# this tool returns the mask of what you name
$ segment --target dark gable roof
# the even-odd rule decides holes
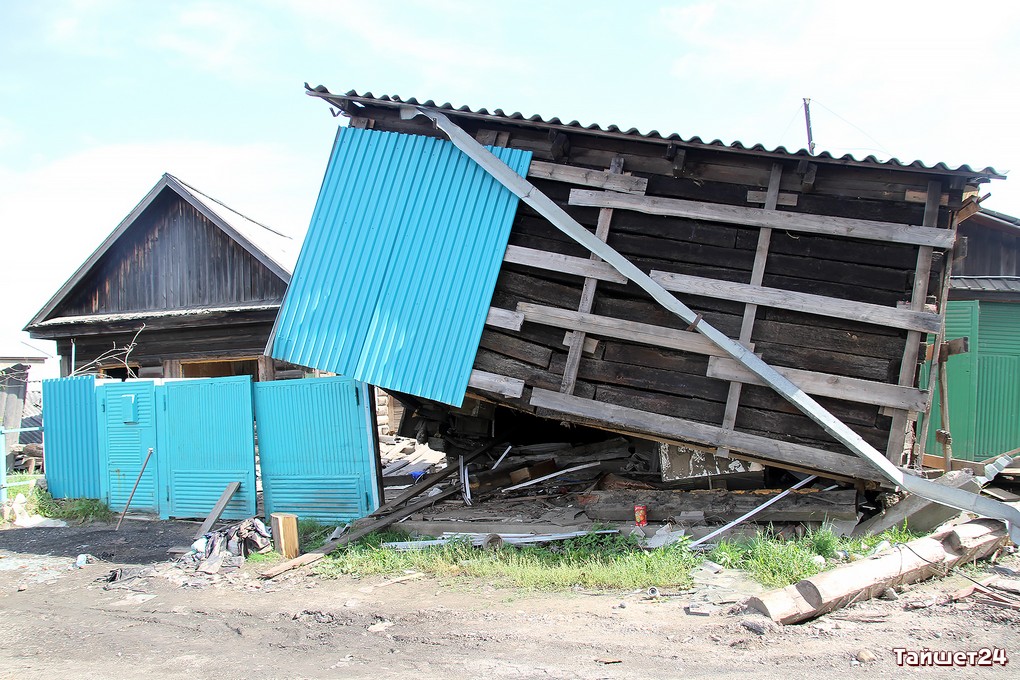
[[[324,99],[339,108],[347,101],[356,104],[394,107],[413,106],[442,110],[449,113],[472,118],[497,118],[507,122],[549,128],[566,128],[572,131],[608,137],[625,137],[664,142],[675,142],[691,147],[706,147],[736,152],[776,157],[798,158],[846,165],[962,175],[974,179],[1002,179],[1006,177],[990,167],[978,170],[973,169],[968,165],[962,165],[954,169],[941,162],[929,166],[920,161],[904,162],[894,157],[884,162],[872,155],[860,160],[848,154],[838,157],[824,151],[818,154],[811,154],[805,149],[790,151],[781,146],[770,150],[761,144],[746,145],[739,141],[727,144],[719,140],[706,141],[697,136],[685,138],[676,133],[664,135],[655,130],[645,133],[633,128],[625,130],[615,125],[604,128],[596,124],[586,126],[577,121],[566,123],[555,117],[546,119],[538,115],[527,117],[517,111],[509,114],[500,109],[490,112],[485,109],[472,109],[466,106],[456,107],[450,103],[438,104],[432,100],[421,102],[414,98],[404,99],[396,95],[374,95],[370,92],[362,94],[352,90],[344,94],[334,94],[322,85],[313,88],[305,83],[308,95]]]
[[[277,276],[285,283],[289,283],[300,244],[298,240],[259,224],[169,174],[165,174],[142,200],[50,299],[26,326],[26,330],[43,322],[87,275],[103,256],[165,190],[173,191]]]

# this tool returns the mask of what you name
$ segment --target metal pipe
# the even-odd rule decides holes
[[[125,505],[125,507],[119,519],[115,528],[115,531],[119,530],[121,524],[127,513],[148,462],[152,455],[154,449],[150,447],[148,451],[138,476]]]
[[[817,475],[812,475],[793,485],[793,486],[725,525],[701,538],[689,543],[687,547],[693,548],[706,542],[738,525],[762,511],[790,494],[794,491],[817,479]]]

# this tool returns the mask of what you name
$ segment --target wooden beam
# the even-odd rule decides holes
[[[746,453],[754,458],[765,459],[775,466],[817,471],[822,476],[884,481],[881,473],[859,458],[751,434],[724,430],[720,427],[564,394],[534,387],[530,402],[532,406],[575,416],[603,427],[614,427],[627,432],[682,442],[702,443],[712,446],[721,446]]]
[[[570,337],[567,359],[564,368],[561,384],[561,392],[572,394],[576,385],[576,381],[586,337],[583,331],[577,330]],[[597,277],[587,277],[584,282],[578,306],[578,313],[590,313],[593,307],[597,281]],[[603,242],[607,241],[613,210],[608,208],[602,208],[600,212],[596,227],[595,236]],[[610,175],[620,175],[623,170],[623,158],[618,156],[613,159],[610,168]],[[600,264],[616,271],[592,252],[589,258],[591,262]],[[624,277],[624,284],[628,280]]]
[[[204,521],[195,535],[195,538],[198,539],[211,530],[212,526],[218,521],[225,509],[230,499],[240,488],[240,482],[236,481],[227,484],[227,485],[220,497]]]
[[[789,379],[808,394],[911,411],[924,411],[929,403],[929,396],[927,392],[914,388],[829,374],[776,366],[777,371]],[[710,357],[707,373],[708,377],[757,385],[767,385],[763,380],[734,360],[722,357]]]
[[[571,256],[518,246],[509,245],[504,256],[504,262],[534,267],[542,269],[577,275],[592,279],[608,281],[625,284],[629,280],[611,266],[599,260]]]
[[[755,227],[766,227],[789,231],[802,232],[947,248],[952,246],[952,234],[947,230],[901,224],[800,213],[770,211],[759,208],[714,204],[678,199],[628,195],[580,189],[573,189],[570,194],[569,205],[628,209],[649,214],[679,217]]]
[[[753,286],[761,286],[769,250],[772,232],[771,228],[761,228],[749,283]],[[734,381],[729,385],[722,425],[723,429],[728,431],[733,430],[736,421],[742,387],[740,382]],[[774,211],[777,207],[782,173],[782,164],[774,163],[771,170],[768,190],[763,200],[766,210]],[[750,343],[757,311],[757,304],[747,303],[744,310],[738,341],[745,345]],[[729,451],[721,446],[716,452],[717,456],[726,457]]]
[[[784,192],[778,194],[777,205],[792,207],[798,205],[798,194]],[[765,204],[767,201],[768,191],[762,191],[748,190],[746,199],[748,203],[754,203]]]
[[[938,314],[910,309],[902,309],[823,296],[693,276],[652,270],[651,278],[670,291],[750,303],[819,315],[852,320],[878,325],[936,333],[942,324]]]
[[[918,249],[910,306],[911,311],[925,309],[933,252],[932,247],[923,246]],[[915,330],[908,332],[898,378],[898,385],[911,386],[915,384],[921,333]],[[893,416],[886,453],[887,459],[896,464],[902,461],[906,438],[906,431],[910,414],[898,413]],[[938,180],[931,180],[928,185],[923,224],[927,227],[937,226],[942,185]],[[933,331],[936,335],[934,351],[938,352],[944,336],[944,326],[942,322],[945,310],[942,305],[938,325]],[[952,258],[947,256],[942,299],[938,304],[943,305],[948,298],[949,274]],[[912,451],[915,457],[918,450],[922,451],[926,443],[916,439]],[[926,417],[921,427],[922,435],[926,437],[930,418]],[[938,372],[934,370],[928,388],[929,394],[934,388],[934,380]],[[955,223],[952,229],[944,230],[955,241]]]
[[[468,383],[469,387],[494,393],[511,398],[518,398],[522,396],[525,384],[523,380],[478,370],[472,370]]]
[[[509,330],[519,331],[521,328],[525,319],[522,313],[495,307],[490,307],[486,319],[486,325]]]
[[[276,552],[287,559],[296,558],[300,553],[300,539],[298,531],[298,518],[296,514],[286,513],[272,513],[270,517],[272,538]]]
[[[619,174],[603,171],[532,160],[528,173],[528,177],[539,179],[544,179],[632,194],[644,194],[647,189],[648,180],[645,178]]]
[[[627,321],[600,315],[588,314],[530,303],[519,302],[517,310],[524,314],[526,321],[546,325],[644,344],[714,356],[726,356],[725,352],[708,339],[697,333],[637,322]]]

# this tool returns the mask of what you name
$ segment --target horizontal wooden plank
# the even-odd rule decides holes
[[[775,367],[778,372],[789,379],[808,394],[830,397],[843,400],[913,411],[926,411],[929,401],[928,393],[918,389],[830,374],[783,367]],[[759,377],[734,360],[723,357],[710,357],[707,377],[758,385],[767,385]]]
[[[471,372],[469,380],[469,387],[495,393],[512,398],[518,398],[522,396],[525,383],[521,380],[475,369]]]
[[[643,434],[672,441],[696,443],[727,448],[756,458],[768,460],[775,466],[818,471],[821,476],[832,475],[844,478],[885,481],[880,472],[859,458],[765,437],[734,431],[728,431],[716,426],[648,412],[537,388],[532,391],[531,406],[574,416],[602,426],[638,434]]]
[[[839,236],[947,248],[952,247],[954,236],[950,230],[902,224],[779,211],[771,211],[760,208],[714,204],[678,199],[628,195],[612,192],[603,192],[574,188],[570,193],[569,204],[579,206],[635,210],[649,214],[695,219],[747,226]]]
[[[486,320],[486,325],[498,328],[517,331],[521,329],[524,321],[524,316],[522,313],[495,307],[490,307]]]
[[[599,342],[597,339],[589,337],[586,335],[584,339],[582,350],[584,354],[594,354],[598,351]],[[572,345],[573,331],[567,330],[564,336],[563,345],[569,347]]]
[[[599,261],[513,245],[508,245],[503,262],[518,264],[600,280],[622,283],[627,283],[628,279],[609,264]]]
[[[798,195],[793,193],[782,192],[778,194],[777,205],[792,207],[798,205]],[[748,203],[756,203],[765,204],[767,196],[767,191],[762,191],[748,190],[746,199]]]
[[[647,188],[648,180],[644,178],[625,175],[596,170],[539,161],[532,161],[527,176],[531,178],[544,179],[632,194],[644,194]]]
[[[517,310],[523,313],[526,321],[589,333],[598,336],[615,338],[643,344],[716,356],[724,356],[724,352],[713,343],[697,333],[591,314],[530,303],[520,302]]]
[[[824,316],[846,319],[883,326],[937,333],[942,323],[938,314],[896,308],[791,291],[660,271],[651,271],[651,278],[670,291],[737,301]]]

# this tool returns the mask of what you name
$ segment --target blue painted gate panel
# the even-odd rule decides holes
[[[242,484],[227,504],[222,517],[228,519],[243,519],[254,515],[256,511],[255,464],[252,388],[250,376],[222,378],[170,381],[156,389],[160,409],[160,476],[164,490],[160,511],[162,517],[203,518],[208,515],[229,483],[235,481]]]
[[[98,429],[95,380],[93,376],[82,376],[42,381],[45,433],[46,477],[49,491],[54,498],[101,498],[99,440]]]
[[[336,373],[378,386],[459,406],[463,400],[519,199],[450,142],[428,137],[342,127],[338,135],[308,231],[270,341],[270,354],[275,358]],[[520,175],[527,174],[531,152],[495,147],[492,152]]]
[[[150,448],[155,451],[157,444],[157,429],[155,407],[155,382],[146,380],[101,384],[97,391],[100,443],[100,478],[102,495],[113,511],[123,510]],[[140,480],[130,506],[132,511],[157,513],[160,508],[158,494],[158,455],[154,452]]]
[[[371,407],[367,385],[350,379],[338,377],[259,383],[255,384],[255,406],[264,502],[267,517],[271,512],[292,512],[303,518],[312,518],[327,522],[349,521],[366,515],[379,506],[374,443],[371,428]]]

